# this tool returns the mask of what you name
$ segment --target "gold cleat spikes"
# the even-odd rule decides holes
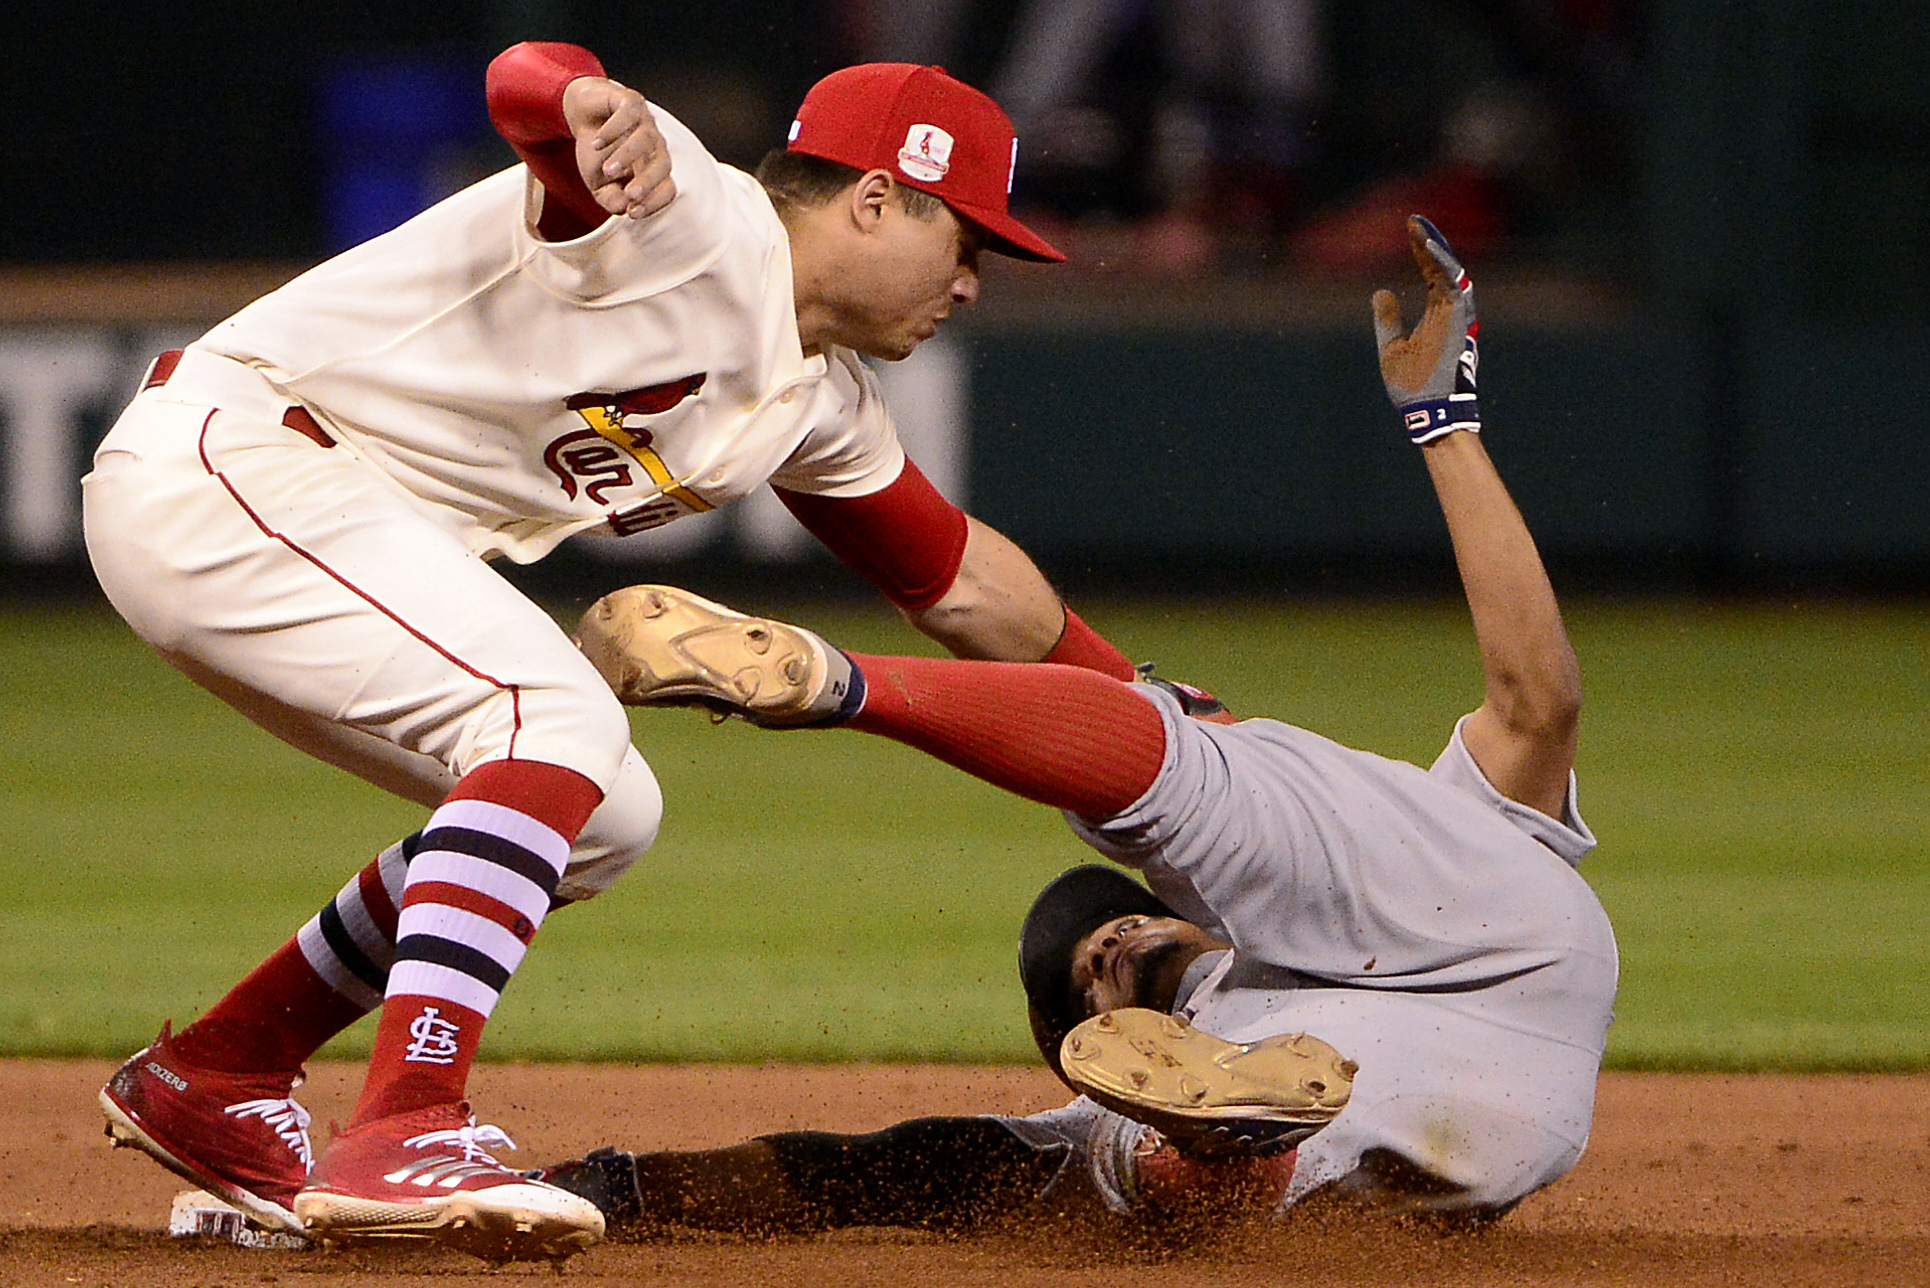
[[[769,619],[753,618],[672,586],[643,585],[617,590],[597,601],[583,616],[573,639],[623,703],[646,706],[698,706],[773,727],[815,724],[839,715],[855,679],[849,660],[808,631]]]
[[[1357,1065],[1320,1039],[1304,1034],[1280,1035],[1245,1044],[1230,1042],[1197,1030],[1181,1017],[1130,1007],[1091,1018],[1069,1032],[1061,1047],[1061,1065],[1072,1084],[1103,1106],[1157,1129],[1179,1148],[1201,1155],[1279,1151],[1296,1145],[1333,1120],[1347,1104]]]

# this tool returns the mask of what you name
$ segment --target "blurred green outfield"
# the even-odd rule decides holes
[[[1603,844],[1583,867],[1618,926],[1624,973],[1609,1062],[1621,1068],[1930,1069],[1930,612],[1922,606],[1603,601],[1569,606],[1589,690],[1580,775],[1583,812]],[[552,919],[501,1006],[487,1049],[492,1058],[1031,1060],[1015,973],[1014,934],[1030,897],[1050,874],[1087,857],[1052,811],[1020,802],[886,741],[824,731],[776,735],[683,712],[637,713],[637,738],[663,782],[669,809],[658,848],[607,896]],[[0,1054],[119,1056],[145,1042],[164,1015],[187,1020],[286,936],[382,845],[419,824],[420,812],[280,746],[157,662],[105,608],[0,608],[0,662],[9,694],[0,779]],[[1360,747],[1427,763],[1480,690],[1470,628],[1459,603],[1083,603],[1082,612],[1131,653],[1215,689],[1241,713],[1278,715]],[[931,651],[881,609],[758,604],[787,612],[858,649]],[[366,1051],[366,1024],[330,1048],[338,1056]]]

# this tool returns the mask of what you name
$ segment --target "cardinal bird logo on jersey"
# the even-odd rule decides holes
[[[580,490],[592,501],[603,505],[607,491],[632,485],[631,463],[640,466],[659,492],[658,499],[646,505],[610,514],[610,525],[620,536],[659,525],[685,513],[708,511],[714,507],[683,484],[653,448],[653,435],[646,421],[670,411],[702,389],[708,373],[699,373],[668,382],[618,393],[588,392],[569,396],[564,405],[581,417],[589,429],[567,434],[549,444],[544,458],[572,500]]]
[[[705,372],[660,384],[619,393],[589,392],[572,395],[564,402],[568,409],[578,412],[593,429],[628,450],[634,446],[647,447],[652,439],[647,427],[626,424],[633,417],[650,417],[663,414],[699,392],[707,379]]]

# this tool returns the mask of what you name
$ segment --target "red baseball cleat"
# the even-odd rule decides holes
[[[515,1145],[499,1127],[477,1125],[466,1102],[431,1107],[379,1119],[336,1136],[325,1149],[292,1207],[310,1238],[336,1243],[399,1239],[432,1240],[493,1262],[545,1259],[559,1262],[601,1240],[605,1222],[594,1203],[505,1167],[486,1151]]]
[[[305,1182],[312,1160],[308,1112],[290,1097],[302,1072],[241,1074],[199,1069],[181,1062],[171,1048],[171,1027],[165,1023],[156,1041],[121,1065],[98,1097],[114,1144],[138,1148],[172,1171],[237,1208],[266,1229],[299,1233],[302,1228],[290,1205]]]

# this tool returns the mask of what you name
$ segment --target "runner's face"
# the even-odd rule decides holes
[[[1071,971],[1074,990],[1084,995],[1089,1016],[1127,1007],[1142,1007],[1166,1012],[1172,1008],[1184,970],[1200,953],[1226,946],[1192,923],[1177,918],[1134,915],[1110,920],[1081,939],[1075,948]]]

